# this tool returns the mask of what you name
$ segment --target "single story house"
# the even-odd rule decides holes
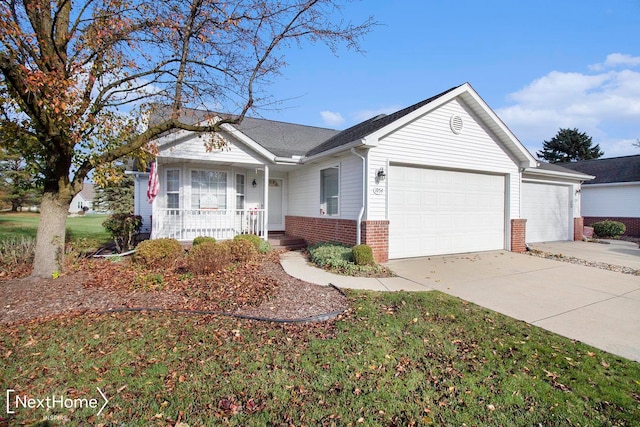
[[[592,176],[537,161],[469,84],[465,83],[391,114],[377,116],[341,131],[246,117],[239,126],[224,125],[219,136],[227,143],[223,149],[207,151],[200,135],[185,131],[172,132],[158,139],[157,170],[160,189],[152,204],[146,202],[148,172],[136,172],[136,211],[151,229],[151,238],[170,237],[187,241],[203,234],[223,240],[239,233],[256,233],[266,238],[269,232],[282,231],[313,243],[321,241],[338,241],[350,245],[362,243],[372,246],[377,261],[399,258],[493,250],[526,251],[526,242],[581,239],[580,194],[581,183]],[[194,122],[212,119],[206,113],[190,110],[184,117]]]
[[[595,175],[595,179],[583,185],[581,195],[582,200],[581,211],[586,226],[607,219],[618,221],[626,225],[626,235],[640,237],[640,154],[620,157],[579,161],[566,164],[565,167],[586,174]]]
[[[88,212],[93,213],[93,201],[95,196],[95,192],[94,185],[91,183],[85,182],[81,191],[75,195],[70,204],[68,211],[72,214],[77,214],[81,212],[86,213]]]

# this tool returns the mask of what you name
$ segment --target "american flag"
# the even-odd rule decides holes
[[[150,166],[150,174],[148,183],[147,198],[149,203],[152,203],[158,194],[160,185],[159,184],[158,174],[156,166],[156,162],[152,162]]]

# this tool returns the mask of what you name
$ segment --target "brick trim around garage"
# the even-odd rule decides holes
[[[356,237],[357,221],[332,218],[320,218],[296,216],[285,216],[285,234],[303,238],[310,244],[315,244],[321,242],[338,242],[350,246],[356,245]],[[384,262],[388,261],[388,234],[389,220],[382,220],[380,221],[362,221],[361,228],[361,242],[372,247],[376,262]]]
[[[524,253],[527,249],[526,242],[526,219],[511,219],[511,240],[510,240],[512,252]]]

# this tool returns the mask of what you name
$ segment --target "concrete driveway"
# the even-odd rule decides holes
[[[640,277],[596,268],[503,251],[494,251],[459,255],[393,260],[386,264],[397,274],[421,287],[438,290],[535,325],[572,339],[578,340],[615,354],[640,362]],[[632,261],[640,257],[640,250],[625,255]],[[563,254],[568,255],[572,242],[563,242]],[[591,243],[587,250],[607,246]],[[626,258],[621,258],[614,264],[619,264]],[[591,255],[596,261],[597,251]]]

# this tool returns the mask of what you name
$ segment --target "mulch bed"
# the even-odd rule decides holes
[[[17,276],[28,274],[29,269],[24,267],[0,273],[0,299],[2,306],[0,313],[0,323],[5,324],[109,310],[136,309],[161,309],[223,313],[278,320],[297,320],[319,316],[348,308],[347,298],[337,289],[308,283],[290,276],[283,270],[277,253],[260,256],[258,260],[209,275],[194,276],[185,271],[183,266],[177,265],[169,269],[152,271],[133,266],[128,260],[116,263],[103,259],[79,260],[66,273],[55,279],[47,279]]]

